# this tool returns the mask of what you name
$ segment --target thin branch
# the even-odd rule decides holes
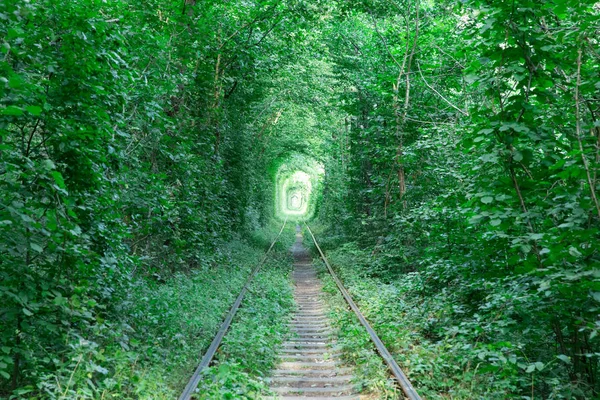
[[[417,44],[419,36],[420,20],[420,0],[417,0],[416,3],[415,34],[411,51],[407,61],[405,56],[405,60],[403,63],[403,67],[406,63],[406,71],[410,72],[412,68],[412,61],[414,57]],[[410,75],[406,73],[406,89],[405,96],[404,113],[403,118],[405,121],[408,111],[409,102],[410,94]],[[408,45],[408,35],[407,37],[407,47]]]
[[[433,44],[433,48],[434,47],[440,51],[442,53],[450,58],[459,66],[464,69],[465,68],[467,68],[454,57],[446,52],[440,47],[435,44]]]
[[[277,97],[273,97],[273,98],[269,104],[261,110],[257,117],[255,119],[250,125],[253,126],[255,125],[257,121],[261,118],[264,113],[274,105],[277,100]]]
[[[594,183],[591,177],[590,170],[587,159],[585,155],[581,137],[580,104],[579,88],[581,84],[581,74],[582,52],[581,48],[578,49],[577,70],[577,78],[575,94],[576,112],[576,135],[581,157],[584,167],[592,199],[593,199],[598,216],[600,218],[600,205],[596,196]]]
[[[33,147],[31,150],[32,152],[38,149],[43,146],[45,147],[47,140],[54,136],[54,132],[43,135],[41,134],[43,138],[41,142]]]
[[[469,116],[469,114],[462,110],[458,107],[453,104],[434,88],[427,82],[423,74],[422,73],[419,63],[417,61],[417,64],[418,70],[422,79],[426,86],[436,94],[449,105],[462,114],[466,116]]]
[[[30,153],[32,140],[36,132],[39,124],[41,120],[41,118],[38,118],[32,131],[29,137],[25,153],[26,158],[27,156],[28,158]]]
[[[237,79],[233,84],[231,88],[227,90],[226,94],[224,95],[224,99],[227,99],[233,94],[239,83],[239,82]]]
[[[362,57],[363,55],[363,54],[361,50],[358,46],[351,38],[347,36],[342,34],[341,37],[347,39],[354,48],[355,49],[355,53],[360,54]]]
[[[427,121],[419,120],[408,117],[406,117],[407,122],[408,121],[426,124],[439,125],[444,125],[453,126],[457,125],[455,123],[451,123],[434,121]]]
[[[371,17],[373,21],[374,27],[374,28],[376,32],[380,38],[386,50],[396,65],[401,69],[402,69],[402,67],[390,50],[384,36],[380,33],[379,28],[378,30],[377,22],[373,14],[371,12]]]
[[[252,46],[259,46],[270,33],[284,20],[284,17],[282,17],[278,19],[267,31],[257,42],[251,45]]]
[[[276,8],[280,3],[276,3],[271,7],[263,14],[259,15],[255,18],[247,23],[242,25],[242,26],[229,36],[222,42],[218,48],[220,50],[232,39],[239,34],[246,28],[252,25],[257,22],[262,22],[269,17],[270,12]]]
[[[259,46],[269,35],[276,27],[278,25],[285,19],[282,17],[276,21],[258,41],[252,44],[248,44],[243,48],[248,49],[251,47]],[[222,70],[222,74],[229,70],[230,67],[235,63],[238,58],[240,53],[239,51],[234,54],[234,56],[229,59],[225,62],[223,64]]]

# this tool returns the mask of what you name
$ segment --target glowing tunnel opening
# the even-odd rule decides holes
[[[308,207],[309,200],[312,190],[310,175],[303,171],[296,171],[291,176],[284,180],[282,191],[283,196],[280,196],[281,203],[281,209],[284,214],[288,216],[298,216],[306,214]]]
[[[304,220],[308,220],[312,218],[315,212],[318,200],[320,196],[320,183],[324,170],[322,164],[307,156],[296,154],[284,160],[277,170],[276,179],[276,191],[275,212],[277,217],[281,219]]]

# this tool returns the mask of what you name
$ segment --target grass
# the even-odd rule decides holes
[[[98,321],[95,327],[94,340],[73,336],[68,344],[73,348],[69,358],[61,360],[49,360],[61,366],[54,372],[39,376],[37,387],[25,387],[13,398],[86,399],[174,399],[180,394],[213,338],[251,271],[263,257],[265,249],[281,227],[275,223],[243,240],[234,240],[221,247],[220,261],[187,274],[178,274],[160,282],[149,278],[140,281],[118,306],[119,321]],[[289,314],[294,304],[289,279],[291,260],[288,251],[294,238],[293,226],[289,226],[251,286],[218,353],[214,365],[206,372],[199,398],[208,399],[242,398],[266,389],[263,380],[274,363],[276,350],[285,334]]]
[[[407,274],[387,282],[371,276],[365,269],[371,259],[371,252],[351,244],[328,250],[327,258],[364,315],[422,397],[429,399],[497,399],[516,398],[511,394],[516,392],[516,380],[525,378],[513,372],[514,368],[507,367],[491,369],[485,357],[493,351],[489,346],[478,348],[459,333],[439,337],[431,335],[428,329],[433,318],[440,313],[449,313],[448,307],[452,304],[449,293],[431,295],[419,293],[423,278],[417,273]],[[397,398],[382,360],[375,352],[366,332],[348,308],[331,278],[321,265],[322,279],[325,285],[326,298],[332,309],[331,314],[333,324],[337,328],[345,359],[356,366],[356,384],[379,399]]]
[[[336,330],[338,345],[341,349],[343,360],[354,368],[354,373],[353,383],[359,392],[373,399],[400,399],[400,393],[393,383],[392,378],[384,362],[378,354],[366,330],[360,323],[352,310],[350,309],[320,258],[315,258],[314,263],[317,269],[319,276],[323,283],[324,299],[329,309],[329,316],[332,326]],[[304,236],[305,246],[314,249],[314,245],[310,236],[306,231]],[[312,254],[317,254],[316,249]]]
[[[254,281],[219,352],[217,359],[213,366],[207,370],[199,389],[198,399],[255,399],[261,394],[269,393],[265,380],[269,373],[275,366],[280,348],[288,331],[287,325],[295,305],[289,279],[292,263],[289,255],[278,252],[276,256],[272,257]]]

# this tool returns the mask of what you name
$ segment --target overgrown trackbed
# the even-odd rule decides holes
[[[279,356],[280,362],[269,380],[271,391],[275,393],[275,397],[269,395],[268,400],[282,399],[287,400],[311,399],[316,400],[330,399],[345,400],[361,399],[351,384],[352,376],[350,367],[342,365],[332,332],[327,319],[325,306],[321,301],[322,286],[308,251],[303,246],[300,226],[296,226],[296,241],[291,250],[294,257],[294,297],[297,304],[297,311],[290,323],[291,336],[284,344]],[[389,368],[406,397],[410,400],[417,400],[421,399],[390,353],[360,311],[327,260],[310,228],[305,225],[313,240],[316,248],[338,288],[348,304],[366,330],[377,350]],[[199,383],[201,371],[209,365],[242,301],[248,286],[264,262],[286,225],[286,219],[277,237],[272,243],[260,264],[255,269],[246,283],[222,326],[179,399],[188,400],[193,396]]]
[[[293,276],[295,287],[295,299],[297,303],[297,311],[290,325],[293,336],[286,342],[280,356],[281,362],[273,374],[270,382],[272,391],[278,394],[280,399],[287,400],[293,400],[308,397],[314,399],[326,399],[331,398],[349,400],[360,399],[354,392],[350,382],[352,377],[349,368],[342,367],[331,334],[332,332],[325,314],[324,305],[319,298],[322,290],[321,283],[317,276],[309,254],[303,246],[299,227],[297,227],[296,241],[292,249],[295,261]]]

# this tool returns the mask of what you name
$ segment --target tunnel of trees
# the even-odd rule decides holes
[[[283,220],[312,223],[341,276],[425,399],[592,399],[600,395],[600,190],[600,3],[594,0],[359,0],[100,1],[8,0],[0,4],[0,398],[175,398],[209,342],[249,270]],[[248,351],[238,362],[211,370],[213,393],[250,393],[266,364]],[[263,291],[264,302],[285,298],[285,285],[280,282]],[[271,342],[247,344],[240,337],[230,348],[268,349]],[[261,314],[276,321],[281,309],[274,306]],[[258,324],[252,334],[274,334]]]

